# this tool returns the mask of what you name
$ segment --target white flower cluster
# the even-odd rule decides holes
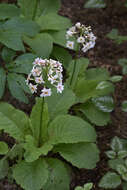
[[[41,97],[51,96],[52,91],[51,89],[52,85],[54,87],[56,87],[58,93],[62,93],[64,86],[62,85],[62,81],[63,77],[62,72],[63,71],[62,64],[60,62],[50,59],[50,60],[38,58],[37,57],[33,63],[33,67],[26,81],[26,83],[29,87],[32,93],[37,93],[38,86],[41,84],[43,88],[41,91],[40,96]]]
[[[67,30],[66,35],[66,39],[68,40],[66,46],[66,47],[70,49],[74,49],[74,45],[75,43],[73,39],[73,37],[75,37],[77,41],[78,44],[80,44],[81,49],[84,53],[88,50],[94,47],[95,46],[95,42],[96,38],[92,32],[91,33],[91,29],[90,25],[89,27],[87,27],[84,25],[83,25],[79,22],[77,23],[72,27],[68,29],[70,30]]]

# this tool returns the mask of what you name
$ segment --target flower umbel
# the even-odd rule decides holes
[[[95,42],[96,38],[92,32],[91,29],[90,25],[89,27],[87,27],[79,22],[77,23],[72,27],[68,29],[70,30],[67,30],[66,34],[67,44],[66,42],[66,47],[70,49],[74,49],[74,42],[72,38],[73,37],[75,37],[77,41],[77,43],[81,46],[79,46],[83,52],[85,52],[94,47],[95,46]]]
[[[58,61],[56,61],[51,59],[47,60],[47,59],[36,58],[34,62],[33,63],[33,67],[30,73],[27,78],[26,83],[29,87],[32,93],[37,93],[37,90],[39,86],[41,87],[41,91],[40,96],[41,97],[51,96],[52,92],[51,88],[54,87],[56,87],[57,91],[57,93],[62,93],[64,86],[62,85],[62,81],[63,77],[62,72],[63,71],[62,64]]]

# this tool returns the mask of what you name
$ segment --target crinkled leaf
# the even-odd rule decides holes
[[[104,1],[105,0],[88,0],[84,7],[87,8],[105,8],[106,6],[106,5]]]
[[[96,133],[94,129],[90,124],[79,118],[75,116],[65,115],[59,115],[61,116],[57,116],[49,125],[48,129],[50,142],[52,142],[52,144],[65,143],[70,143],[87,142],[94,142],[96,139]]]
[[[116,152],[112,151],[107,151],[105,152],[107,156],[107,157],[111,159],[115,159],[116,157]]]
[[[70,178],[68,171],[63,162],[57,159],[52,158],[48,158],[47,160],[46,158],[47,165],[48,163],[50,173],[49,178],[47,182],[44,186],[43,189],[46,190],[69,190]]]
[[[114,189],[120,185],[121,183],[121,181],[120,176],[113,172],[109,172],[105,174],[102,178],[99,184],[99,188],[100,187],[108,189],[113,188]]]
[[[15,167],[13,169],[13,176],[17,183],[17,184],[21,185],[21,187],[25,190],[40,190],[46,182],[47,182],[49,173],[48,171],[48,167],[44,159],[39,159],[31,163],[28,163],[24,161],[22,161],[15,165]]]
[[[63,90],[62,94],[58,94],[55,89],[54,92],[53,90],[52,96],[46,98],[46,99],[48,106],[48,107],[50,118],[51,119],[55,118],[58,115],[64,114],[68,113],[69,108],[75,103],[75,100],[76,98],[73,92],[69,89],[65,87],[64,92]]]
[[[0,179],[3,179],[7,174],[9,169],[9,165],[7,160],[5,159],[1,159],[0,162]]]
[[[21,86],[19,82],[20,81],[17,81],[15,77],[16,75],[17,74],[9,73],[7,77],[8,85],[10,91],[12,96],[21,101],[21,102],[28,103],[28,99],[25,94],[24,91]]]
[[[63,30],[69,28],[71,25],[71,23],[69,19],[67,18],[54,13],[49,13],[45,15],[40,15],[42,16],[38,18],[37,21],[37,22],[41,28],[41,30]]]
[[[6,73],[4,69],[2,68],[0,68],[0,97],[1,99],[3,95],[5,90],[6,80]]]
[[[120,164],[118,164],[117,167],[117,172],[121,175],[125,175],[123,174],[127,173],[127,169],[124,165]]]
[[[1,3],[0,6],[0,20],[8,19],[14,17],[21,15],[20,14],[20,9],[13,4],[11,4]]]
[[[112,140],[110,145],[113,151],[114,150],[116,152],[117,152],[123,149],[123,145],[120,139],[121,138],[119,138],[115,136]]]
[[[124,164],[124,160],[120,158],[118,159],[113,159],[108,161],[108,163],[109,167],[115,170],[117,170],[117,166],[120,164]]]
[[[79,108],[81,112],[85,114],[85,115],[90,121],[92,123],[98,126],[102,126],[107,125],[107,124],[110,120],[110,115],[109,113],[105,113],[100,110],[96,107],[95,106],[92,102],[88,101],[90,102],[87,102],[83,104],[81,104],[80,108]]]
[[[8,146],[5,142],[1,141],[0,142],[0,155],[3,155],[7,153],[8,151]]]
[[[127,74],[127,59],[123,58],[118,60],[118,64],[122,66],[122,71],[123,75]]]
[[[70,64],[70,63],[72,59],[72,57],[67,50],[61,47],[55,46],[53,48],[52,55],[63,64],[63,66],[67,69]]]
[[[102,96],[104,97],[92,98],[92,101],[96,107],[100,110],[104,112],[112,112],[114,108],[114,102],[112,97],[110,96]]]
[[[123,77],[120,75],[117,75],[110,77],[110,81],[114,82],[118,82],[122,80]]]
[[[122,111],[127,112],[127,100],[126,100],[122,102]]]
[[[49,34],[45,33],[40,33],[38,34],[34,37],[33,38],[25,37],[24,38],[25,43],[27,43],[37,55],[42,57],[47,58],[50,56],[53,46],[53,40],[51,36]]]
[[[99,160],[99,151],[97,147],[94,143],[78,143],[74,144],[63,144],[56,146],[55,151],[60,153],[61,156],[68,161],[72,163],[72,165],[73,165],[79,168],[93,169],[96,165],[96,164]]]
[[[122,150],[118,152],[118,158],[123,158],[127,157],[127,151],[126,150]]]

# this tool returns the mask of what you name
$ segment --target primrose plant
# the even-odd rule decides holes
[[[69,190],[71,171],[71,167],[59,158],[62,157],[76,167],[90,169],[94,168],[99,160],[99,151],[96,145],[96,133],[94,128],[90,124],[79,117],[68,114],[68,111],[72,105],[76,102],[76,97],[72,90],[65,85],[63,89],[62,78],[62,65],[57,61],[50,59],[50,60],[38,58],[34,60],[33,67],[26,81],[32,93],[37,93],[40,97],[36,98],[36,102],[29,117],[23,112],[16,109],[12,106],[6,103],[0,102],[0,129],[7,133],[16,140],[12,148],[7,146],[6,142],[0,141],[0,154],[4,155],[0,161],[0,179],[11,174],[13,179],[25,190],[60,190]],[[16,163],[9,168],[8,160],[15,159]]]
[[[105,189],[116,189],[121,184],[123,188],[123,190],[126,190],[127,188],[127,141],[123,139],[117,138],[119,137],[114,137],[111,142],[110,146],[112,150],[106,152],[106,154],[110,160],[108,162],[109,167],[113,170],[112,171],[105,174],[100,181],[99,186]]]

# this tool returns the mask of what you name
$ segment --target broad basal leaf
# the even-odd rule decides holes
[[[96,164],[99,160],[99,151],[97,147],[94,143],[78,143],[74,144],[64,144],[56,146],[55,151],[60,153],[61,156],[68,161],[72,163],[72,165],[73,165],[79,168],[93,169],[96,165]]]
[[[106,69],[102,68],[91,68],[87,70],[86,69],[85,75],[86,79],[93,80],[98,80],[102,81],[107,80],[111,77],[109,77],[109,73]]]
[[[0,97],[1,99],[4,93],[6,81],[6,73],[4,69],[2,68],[0,68]]]
[[[46,160],[46,161],[49,167],[50,175],[49,173],[49,178],[47,182],[43,187],[44,190],[69,190],[70,178],[69,173],[63,162],[57,159],[51,158],[47,159]]]
[[[1,3],[0,6],[0,20],[8,19],[14,17],[21,15],[20,14],[20,9],[13,4],[9,4]]]
[[[9,48],[10,48],[17,51],[25,51],[24,46],[21,39],[21,34],[18,32],[12,29],[4,28],[6,29],[2,28],[4,29],[0,29],[0,42]]]
[[[49,173],[48,170],[48,166],[45,161],[44,159],[39,159],[34,162],[30,163],[24,162],[26,161],[21,161],[20,163],[16,164],[14,168],[13,169],[13,176],[17,183],[17,184],[21,185],[21,187],[25,190],[38,190],[42,189],[43,185],[47,182]]]
[[[100,187],[108,189],[113,188],[114,189],[118,187],[121,183],[121,181],[120,176],[113,172],[109,172],[105,174],[101,180],[99,184],[99,188]]]
[[[49,34],[45,33],[39,33],[41,34],[37,34],[34,38],[24,37],[25,44],[26,43],[27,43],[37,55],[42,57],[44,58],[48,58],[51,53],[53,46],[53,40],[51,36]]]
[[[13,97],[14,97],[22,102],[27,103],[28,103],[28,99],[25,94],[24,92],[24,88],[23,90],[20,83],[18,82],[20,81],[17,81],[15,77],[17,75],[13,73],[9,73],[7,77],[8,85],[10,91]]]
[[[93,98],[92,97],[92,101],[96,107],[100,110],[104,112],[112,112],[114,108],[114,102],[112,97],[110,96],[101,96],[103,97]]]
[[[69,143],[86,142],[94,142],[96,139],[96,133],[93,127],[89,124],[83,120],[75,116],[65,115],[62,115],[58,116],[50,123],[48,128],[49,136],[49,140],[52,144],[65,143]]]
[[[102,126],[107,125],[107,124],[110,120],[110,115],[109,113],[105,113],[100,110],[96,107],[95,106],[92,102],[88,102],[83,104],[82,104],[79,109],[81,109],[79,110],[83,112],[81,113],[84,113],[86,117],[90,120],[90,122],[98,126]]]
[[[67,18],[54,13],[49,13],[45,15],[43,15],[37,19],[37,22],[41,28],[41,30],[63,30],[69,28],[71,25],[71,23],[69,19]]]
[[[25,18],[24,18],[17,17],[13,18],[9,20],[6,23],[5,21],[4,28],[6,29],[16,31],[16,32],[21,34],[22,35],[27,35],[31,37],[34,37],[40,30],[40,28],[37,23],[31,20],[29,20]]]
[[[75,103],[75,100],[76,98],[74,94],[71,90],[66,87],[65,86],[64,92],[63,90],[62,94],[58,94],[55,90],[53,91],[52,96],[51,96],[47,98],[46,99],[48,106],[49,113],[50,115],[50,119],[52,119],[56,117],[58,115],[64,114],[68,113],[69,108]]]
[[[43,15],[49,13],[57,13],[60,8],[61,4],[61,1],[59,0],[52,0],[54,1],[50,0],[42,0],[41,2],[40,0],[40,5],[39,6],[41,10]]]
[[[8,151],[8,146],[5,142],[1,141],[0,142],[0,155],[3,155],[7,153]]]
[[[9,169],[9,165],[7,160],[5,159],[1,159],[0,162],[0,179],[3,179],[7,174]]]
[[[12,61],[13,59],[16,55],[16,51],[13,50],[8,48],[6,46],[2,48],[2,50],[1,55],[3,60],[7,63],[13,62]]]

